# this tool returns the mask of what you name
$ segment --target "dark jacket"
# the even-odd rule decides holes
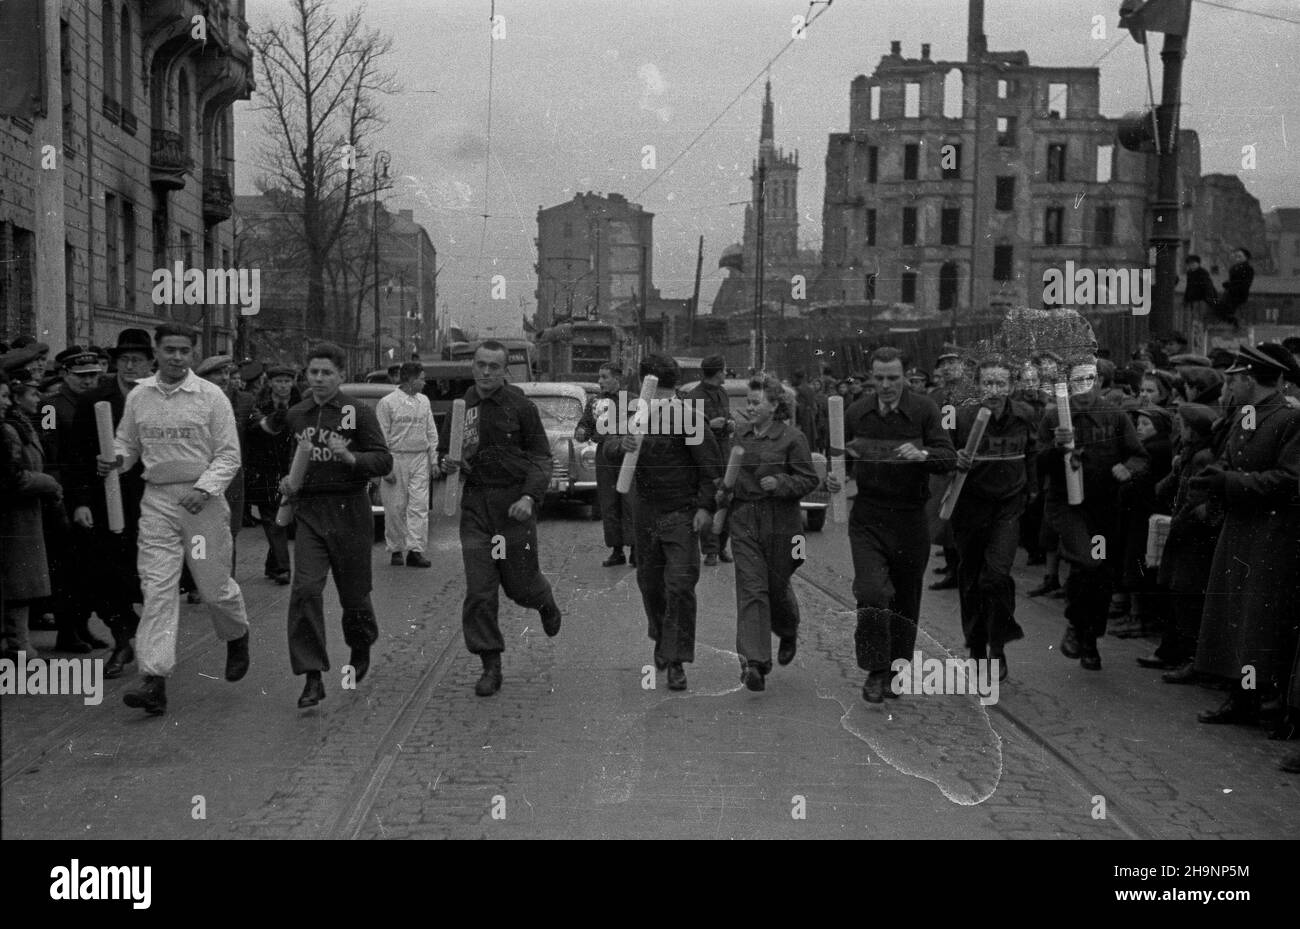
[[[1300,474],[1300,412],[1288,406],[1276,391],[1254,406],[1254,428],[1246,429],[1242,410],[1235,413],[1217,464],[1226,471],[1225,493],[1214,496],[1224,504],[1225,518],[1210,571],[1196,663],[1197,670],[1239,680],[1244,664],[1254,664],[1260,687],[1270,682],[1284,688],[1294,655],[1296,626],[1300,616],[1300,503],[1296,490]]]
[[[1212,278],[1207,270],[1201,266],[1196,269],[1188,272],[1183,300],[1185,305],[1199,302],[1206,303],[1213,302],[1217,297],[1217,292]]]
[[[737,444],[746,451],[733,491],[735,499],[742,501],[774,498],[796,502],[816,488],[820,480],[811,462],[811,454],[805,434],[788,422],[773,423],[764,436],[757,435],[753,423],[746,422],[738,425],[735,438]],[[762,489],[759,482],[768,475],[777,479],[777,488],[770,493]]]
[[[42,448],[45,459],[45,472],[59,481],[66,493],[69,489],[70,475],[67,471],[75,456],[72,434],[78,398],[64,382],[57,389],[43,398],[40,410]],[[45,428],[47,423],[46,410],[47,405],[55,412],[53,428]]]
[[[1028,488],[1037,489],[1037,413],[1031,406],[1018,400],[1008,399],[1001,417],[991,417],[976,453],[976,463],[969,472],[958,502],[968,497],[994,502],[1009,500],[1025,494]],[[957,447],[965,448],[981,405],[969,404],[958,408],[955,435]]]
[[[289,472],[294,452],[294,439],[291,431],[282,427],[274,435],[262,427],[263,420],[275,421],[277,408],[268,387],[260,393],[249,417],[244,448],[246,501],[259,507],[275,505],[279,499],[278,483]],[[281,409],[279,419],[283,420],[289,409],[302,402],[299,392],[295,386],[291,391],[287,404]]]
[[[638,512],[665,513],[688,507],[712,511],[716,510],[715,492],[722,476],[723,466],[721,451],[712,431],[706,428],[701,431],[701,443],[688,445],[685,434],[647,435],[643,437],[635,474]],[[602,442],[602,453],[610,464],[621,465],[625,455],[621,446],[622,436],[609,436]],[[680,406],[672,415],[681,416]]]
[[[288,410],[284,420],[296,444],[306,439],[312,443],[311,460],[299,496],[353,493],[364,488],[371,478],[384,476],[391,472],[393,461],[373,409],[340,391],[322,406],[312,395]],[[336,458],[329,447],[328,440],[333,434],[347,439],[355,461],[350,465]]]
[[[1115,502],[1116,483],[1111,471],[1115,464],[1122,462],[1135,477],[1147,470],[1147,453],[1137,436],[1135,425],[1125,412],[1107,404],[1094,392],[1069,397],[1075,449],[1082,463],[1085,503],[1101,505],[1105,501]],[[1052,501],[1065,502],[1068,498],[1065,478],[1063,449],[1056,447],[1054,432],[1060,422],[1056,403],[1048,404],[1039,425],[1038,442],[1040,448],[1039,467],[1049,473],[1048,495]]]
[[[715,385],[702,381],[684,396],[687,400],[703,400],[706,422],[721,417],[727,420],[723,427],[712,431],[721,448],[725,449],[728,437],[734,432],[735,422],[730,406],[730,399],[723,385]]]
[[[115,375],[98,387],[79,396],[74,419],[73,434],[76,449],[64,471],[68,476],[67,486],[71,495],[70,512],[81,506],[90,507],[96,527],[107,527],[107,507],[104,488],[106,483],[97,475],[96,460],[100,454],[97,424],[94,409],[97,402],[109,402],[114,432],[122,419],[126,398]],[[143,462],[137,462],[129,471],[119,472],[124,521],[127,528],[137,526],[145,487]]]
[[[886,418],[881,417],[879,399],[873,394],[853,403],[845,412],[846,443],[858,454],[854,467],[858,501],[868,501],[891,508],[923,507],[930,494],[929,475],[946,473],[954,467],[956,459],[955,449],[947,431],[942,427],[940,411],[932,399],[905,388],[901,391],[898,408]],[[930,453],[927,460],[914,462],[899,458],[896,448],[907,442]]]
[[[462,468],[468,487],[518,487],[520,496],[528,496],[538,503],[543,501],[554,470],[551,448],[537,407],[517,386],[505,384],[489,396],[480,396],[476,385],[471,387],[465,393],[466,411],[462,452]],[[440,430],[440,450],[444,455],[449,446],[451,429]]]
[[[59,484],[43,470],[43,454],[37,431],[15,406],[0,424],[0,564],[0,597],[7,601],[22,602],[49,596],[50,590],[44,538],[43,502],[54,502],[61,492]]]
[[[1223,294],[1219,305],[1225,308],[1237,308],[1244,304],[1248,298],[1254,275],[1253,267],[1248,262],[1242,262],[1231,266],[1227,280],[1223,283]]]

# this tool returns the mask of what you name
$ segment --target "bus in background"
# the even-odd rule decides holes
[[[598,321],[576,320],[547,328],[538,335],[537,345],[541,378],[552,381],[581,383],[597,381],[601,366],[610,363],[622,365],[624,361],[624,340],[620,329],[612,324]]]
[[[496,339],[506,348],[508,380],[513,383],[529,382],[537,380],[537,347],[532,341],[524,339]],[[453,342],[443,350],[444,360],[472,363],[475,352],[484,339],[460,342]]]

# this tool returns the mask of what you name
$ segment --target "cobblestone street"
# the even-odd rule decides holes
[[[1018,600],[1027,638],[1009,648],[1011,674],[996,705],[983,708],[975,697],[916,695],[873,707],[862,702],[853,658],[847,541],[842,526],[809,535],[809,561],[796,577],[803,618],[799,654],[789,667],[775,669],[763,694],[743,690],[736,674],[733,566],[702,567],[697,655],[687,693],[671,693],[646,670],[651,654],[633,568],[600,568],[599,527],[582,508],[558,508],[540,524],[542,563],[565,615],[558,638],[546,639],[536,613],[503,604],[505,686],[494,699],[473,696],[479,662],[462,648],[459,613],[463,584],[454,525],[440,516],[431,526],[431,571],[391,567],[381,545],[373,549],[380,640],[370,674],[355,692],[339,689],[339,669],[346,661],[332,589],[327,595],[334,666],[320,710],[298,711],[293,700],[301,682],[289,673],[284,628],[288,590],[259,577],[264,541],[250,529],[240,534],[240,571],[254,629],[252,672],[238,685],[221,680],[224,655],[202,607],[183,606],[181,650],[168,716],[145,719],[120,704],[132,677],[106,683],[103,704],[84,707],[77,697],[6,697],[3,718],[3,837],[221,838],[857,837],[1282,838],[1296,834],[1300,781],[1275,769],[1286,744],[1267,742],[1259,731],[1197,725],[1195,712],[1220,702],[1217,691],[1166,686],[1132,660],[1150,646],[1141,640],[1103,640],[1103,672],[1085,673],[1055,652],[1063,627],[1059,601]],[[919,646],[927,655],[962,654],[955,591],[926,592]],[[1020,591],[1037,576],[1017,568]]]

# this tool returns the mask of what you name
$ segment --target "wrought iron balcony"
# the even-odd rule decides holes
[[[205,223],[214,224],[230,218],[232,210],[233,196],[229,175],[224,171],[208,169],[204,173],[203,206]]]
[[[182,136],[177,132],[155,129],[152,133],[151,156],[150,160],[151,184],[155,187],[166,190],[178,190],[184,187],[186,180],[186,175],[193,167],[192,159],[187,156]]]

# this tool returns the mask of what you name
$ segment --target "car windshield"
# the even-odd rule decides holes
[[[530,395],[529,399],[538,407],[544,428],[550,429],[573,428],[581,417],[583,406],[577,398],[568,396],[540,395]]]

